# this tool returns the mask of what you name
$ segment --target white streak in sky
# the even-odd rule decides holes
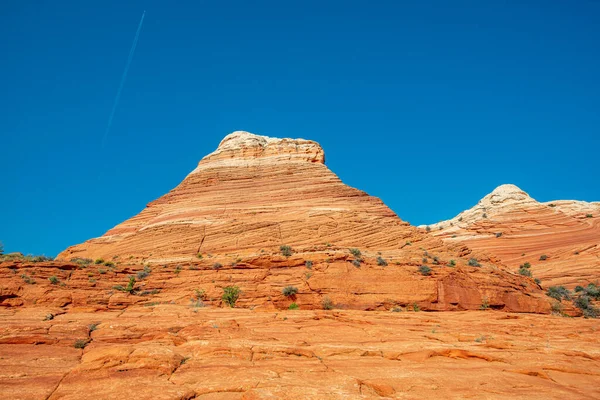
[[[129,54],[125,68],[121,78],[120,84],[116,95],[103,138],[101,147],[104,148],[105,143],[112,125],[114,115],[120,99],[121,93],[125,83],[130,65],[135,51],[145,15],[145,11],[144,11],[137,29],[133,43],[131,48]]]

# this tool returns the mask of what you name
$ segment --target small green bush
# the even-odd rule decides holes
[[[228,286],[223,288],[223,290],[222,301],[228,305],[232,308],[236,306],[235,305],[240,295],[240,289],[236,286]]]
[[[97,258],[99,259],[96,259],[94,263],[100,265],[98,264],[103,264],[104,262],[105,261],[101,258]]]
[[[377,258],[377,264],[380,266],[386,266],[388,265],[387,261],[380,256],[378,257]]]
[[[281,245],[280,248],[281,254],[286,257],[290,257],[292,254],[292,249],[290,246],[286,245]]]
[[[352,261],[353,266],[357,267],[355,268],[360,268],[361,266],[361,261],[360,259],[356,259]]]
[[[110,261],[106,261],[105,263],[104,261],[104,265],[110,268],[114,268],[115,266],[115,264],[114,263]]]
[[[454,259],[450,260],[448,265],[451,267],[455,267],[456,265],[456,263]]]
[[[521,265],[518,272],[520,275],[530,277],[532,276],[532,274],[529,268],[530,267],[524,266],[526,265]],[[528,264],[527,262],[526,264]]]
[[[72,258],[70,261],[81,266],[87,266],[93,263],[93,260],[88,258],[83,258],[75,257],[77,258]]]
[[[212,269],[217,270],[221,269],[222,268],[222,264],[217,262],[213,264]]]
[[[74,342],[74,347],[78,349],[84,349],[89,343],[89,339],[79,339]]]
[[[325,310],[332,310],[334,307],[332,300],[328,297],[327,296],[323,298],[321,302],[322,308]]]
[[[424,276],[428,276],[431,275],[431,271],[432,271],[430,267],[423,265],[422,264],[419,268],[419,272]]]
[[[59,279],[56,276],[52,276],[47,279],[49,280],[51,284],[55,285],[59,283]]]
[[[430,226],[426,226],[426,228],[425,228],[427,232],[430,232],[431,230]]]
[[[311,269],[312,269],[313,265],[313,262],[309,260],[308,259],[305,263],[306,268]]]
[[[349,249],[350,253],[355,257],[361,257],[362,254],[360,250],[356,248],[353,248]]]
[[[552,286],[547,289],[546,295],[559,301],[563,300],[561,299],[570,300],[572,297],[571,292],[563,286]]]
[[[470,266],[477,267],[481,267],[481,265],[476,258],[470,258],[468,262],[469,267]]]
[[[593,218],[593,215],[591,214],[586,214],[586,218]]]
[[[495,234],[495,236],[496,238],[500,238],[503,234],[502,232],[499,232]]]
[[[540,261],[544,261],[548,258],[547,255],[543,254],[544,255],[541,255],[539,259]]]
[[[287,297],[291,297],[296,295],[298,292],[298,288],[293,286],[287,286],[282,290],[282,294]]]
[[[299,307],[297,303],[291,303],[289,307],[289,310],[295,310],[299,309]]]

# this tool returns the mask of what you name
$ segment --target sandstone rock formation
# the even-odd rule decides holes
[[[449,399],[483,398],[490,399],[592,399],[600,397],[600,341],[597,321],[553,316],[501,313],[489,311],[427,313],[419,312],[309,311],[259,312],[246,309],[213,309],[164,304],[147,307],[131,306],[126,309],[92,313],[81,310],[60,314],[61,309],[38,307],[0,309],[0,398],[25,400],[134,399],[156,399],[165,400],[198,399],[410,399],[438,398]]]
[[[595,254],[596,248],[585,243],[597,230],[593,204],[570,202],[541,205],[515,187],[502,187],[483,201],[479,208],[429,233],[403,222],[378,199],[345,185],[324,165],[324,151],[313,141],[261,137],[244,132],[233,132],[172,191],[147,206],[140,214],[118,225],[103,236],[65,250],[56,261],[15,256],[1,259],[0,271],[0,398],[61,400],[90,399],[289,399],[392,398],[588,399],[600,397],[600,358],[597,320],[560,317],[582,315],[569,301],[552,301],[535,281],[504,267],[505,252],[492,253],[485,241],[511,238],[534,253],[542,248],[534,233],[555,230],[527,222],[526,214],[568,227],[554,241],[582,247],[579,254]],[[231,285],[242,290],[234,308],[229,308],[223,295]],[[502,226],[502,237],[486,237]],[[515,216],[523,216],[521,225],[513,227]],[[548,253],[551,263],[561,253]]]
[[[514,185],[502,185],[486,196],[475,207],[462,212],[451,220],[440,222],[429,226],[430,234],[443,240],[449,244],[461,243],[474,250],[483,252],[505,264],[516,271],[520,265],[528,262],[532,265],[531,272],[543,282],[544,286],[557,285],[565,285],[570,288],[600,280],[600,202],[566,201],[537,202],[525,192]]]
[[[141,213],[110,230],[103,236],[70,248],[60,254],[59,258],[69,259],[73,257],[108,258],[118,255],[122,258],[144,259],[151,262],[172,262],[193,260],[198,253],[224,253],[257,254],[261,250],[276,249],[281,245],[288,245],[298,248],[327,243],[345,247],[358,246],[382,250],[398,248],[408,240],[420,241],[424,235],[401,220],[378,199],[345,185],[324,164],[324,151],[316,142],[300,139],[275,139],[243,132],[234,132],[224,138],[216,151],[203,158],[197,167],[172,191],[149,204]]]
[[[59,258],[69,260],[74,257],[114,259],[124,268],[122,280],[142,263],[194,270],[181,274],[177,284],[190,293],[193,285],[218,293],[227,284],[238,284],[245,293],[242,304],[249,307],[287,307],[290,302],[281,302],[281,289],[289,284],[298,287],[302,307],[317,309],[325,296],[347,308],[366,310],[388,308],[395,304],[405,305],[414,303],[426,310],[478,309],[484,301],[491,307],[508,311],[549,312],[551,304],[534,281],[500,269],[491,258],[480,257],[484,268],[467,266],[467,258],[479,256],[463,246],[449,246],[402,221],[380,200],[344,184],[324,164],[324,152],[317,143],[301,139],[275,139],[243,132],[234,132],[224,138],[216,151],[202,159],[197,167],[175,189],[147,206],[141,213],[110,230],[103,236],[72,247],[60,254]],[[295,255],[287,257],[280,254],[280,246],[290,246]],[[419,273],[419,266],[430,263],[433,275]],[[351,256],[348,248],[359,248],[361,256]],[[314,263],[314,269],[306,269],[306,262]],[[76,271],[71,280],[85,274]]]

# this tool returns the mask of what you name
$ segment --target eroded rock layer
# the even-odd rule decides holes
[[[258,312],[253,310],[197,308],[167,304],[147,307],[133,306],[124,311],[89,312],[75,311],[62,314],[51,308],[0,309],[0,398],[25,400],[134,399],[180,400],[185,399],[417,399],[432,398],[455,399],[595,399],[600,398],[600,346],[597,321],[546,315],[510,314],[487,311],[432,313],[414,312],[312,311]]]
[[[530,262],[533,276],[539,278],[545,286],[556,285],[565,285],[571,288],[600,280],[600,202],[589,203],[580,201],[555,201],[543,203],[538,202],[514,185],[502,185],[485,197],[474,207],[461,213],[452,219],[428,226],[431,235],[442,239],[449,244],[461,243],[472,249],[487,253],[515,271],[524,263]]]
[[[185,261],[194,258],[199,253],[223,253],[230,252],[255,253],[265,249],[275,249],[282,245],[288,245],[298,248],[325,243],[383,250],[396,249],[408,241],[418,241],[426,237],[421,232],[402,221],[380,200],[346,185],[324,165],[324,152],[316,142],[299,139],[275,139],[243,132],[235,132],[225,137],[215,152],[205,157],[183,182],[167,194],[151,203],[139,214],[115,227],[101,237],[70,248],[60,254],[58,258],[69,259],[73,257],[108,258],[116,256],[159,262]]]

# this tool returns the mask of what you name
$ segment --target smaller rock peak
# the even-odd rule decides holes
[[[490,197],[494,201],[502,202],[506,200],[517,200],[515,201],[532,199],[528,194],[517,186],[513,184],[502,184],[494,189],[494,190],[484,198]]]

